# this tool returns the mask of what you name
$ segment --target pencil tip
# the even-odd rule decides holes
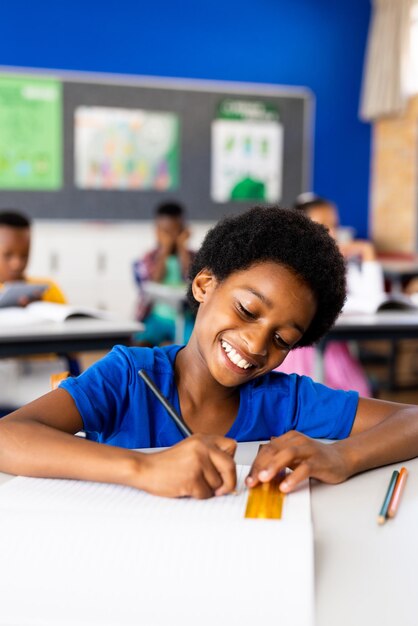
[[[383,525],[385,522],[386,518],[383,516],[379,515],[377,519],[377,523],[380,525]]]

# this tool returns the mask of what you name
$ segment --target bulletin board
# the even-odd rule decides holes
[[[297,195],[311,188],[313,96],[307,88],[220,82],[146,78],[60,72],[32,71],[0,68],[0,208],[17,208],[34,218],[54,219],[123,220],[150,219],[157,204],[173,199],[184,204],[191,220],[215,220],[227,214],[239,212],[254,204],[278,204],[289,207]]]

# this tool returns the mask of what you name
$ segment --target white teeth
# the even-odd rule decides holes
[[[242,357],[234,348],[224,340],[222,340],[221,344],[225,352],[230,360],[239,367],[243,369],[248,369],[252,365],[242,358]]]
[[[241,360],[241,356],[235,351],[231,351],[228,356],[229,356],[230,360],[235,364],[238,365],[238,364]],[[232,352],[235,352],[233,355]]]

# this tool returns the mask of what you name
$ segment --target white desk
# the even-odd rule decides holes
[[[390,340],[395,341],[402,339],[418,339],[418,311],[385,311],[374,314],[342,314],[332,329],[320,341],[316,346],[314,373],[313,378],[319,382],[324,382],[324,352],[328,341]]]
[[[138,322],[101,320],[89,318],[68,319],[64,322],[42,322],[19,326],[0,326],[0,358],[50,353],[61,353],[106,350],[111,348],[116,344],[129,345],[133,334],[143,329],[143,325]]]
[[[311,486],[315,552],[315,582],[316,626],[416,626],[418,611],[418,595],[416,589],[416,572],[418,557],[418,507],[416,495],[418,491],[418,459],[404,463],[410,472],[400,508],[395,519],[387,522],[384,526],[378,526],[376,521],[392,470],[402,465],[398,464],[364,473],[340,485],[328,485],[312,482]],[[239,444],[237,455],[237,463],[250,464],[258,447],[258,443]],[[0,484],[12,478],[0,473]],[[279,623],[279,619],[272,616],[272,623]],[[94,590],[94,581],[92,581],[92,593],[99,592]]]
[[[418,559],[418,509],[417,503],[418,483],[418,458],[410,461],[370,471],[355,477],[339,485],[327,485],[311,480],[311,495],[315,548],[315,584],[316,626],[416,626],[418,613],[418,596],[416,586],[416,571]],[[377,518],[393,469],[399,469],[404,464],[410,472],[397,516],[382,526],[377,526]],[[238,459],[240,463],[250,463],[255,444],[240,444]]]
[[[389,281],[391,292],[396,293],[401,293],[404,281],[405,281],[418,276],[418,259],[415,255],[415,258],[407,259],[379,259],[385,278]]]

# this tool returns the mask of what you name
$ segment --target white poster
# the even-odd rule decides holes
[[[214,202],[224,202],[244,200],[257,200],[273,203],[281,200],[282,190],[283,147],[283,127],[277,115],[266,109],[263,104],[250,102],[247,109],[241,101],[229,102],[228,112],[225,116],[225,106],[219,118],[212,122],[211,195]],[[234,103],[240,115],[230,115]]]

